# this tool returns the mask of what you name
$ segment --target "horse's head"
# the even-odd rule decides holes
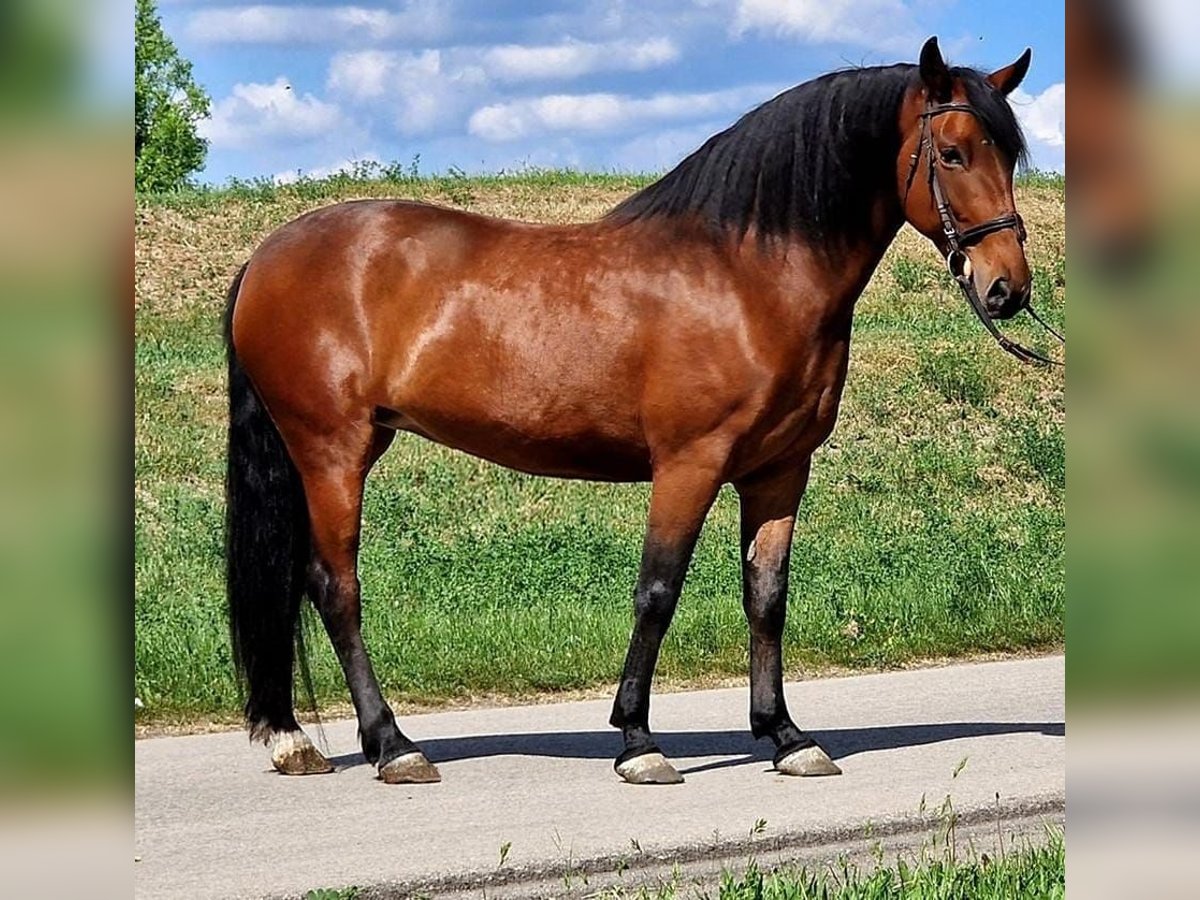
[[[901,200],[908,223],[935,243],[953,274],[966,287],[972,287],[992,319],[1009,319],[1029,302],[1031,276],[1024,250],[1025,231],[1013,197],[1013,173],[1025,150],[1020,128],[1006,98],[1024,79],[1032,55],[1028,49],[1015,63],[986,75],[971,69],[947,66],[933,37],[921,49],[918,81],[908,95],[901,111],[902,144],[897,166]]]

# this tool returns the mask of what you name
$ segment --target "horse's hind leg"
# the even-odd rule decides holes
[[[741,544],[743,573],[744,607],[750,629],[751,730],[755,737],[769,737],[776,747],[775,768],[782,773],[796,775],[839,775],[840,770],[810,736],[799,730],[789,715],[783,690],[782,667],[782,637],[785,623],[789,560],[796,512],[808,479],[809,459],[776,469],[769,474],[736,484],[741,500]]]
[[[639,576],[635,592],[635,623],[610,723],[622,730],[625,748],[614,764],[618,774],[629,783],[678,783],[684,779],[664,757],[651,736],[648,719],[651,684],[661,643],[670,624],[699,532],[720,485],[719,468],[705,465],[676,465],[655,474]]]
[[[309,591],[325,625],[347,681],[358,718],[362,748],[368,761],[378,766],[381,779],[390,783],[439,782],[439,772],[397,727],[394,715],[382,695],[361,635],[361,601],[357,565],[364,481],[370,468],[390,442],[393,432],[367,425],[352,432],[335,436],[322,435],[294,454],[304,484],[309,510],[313,555],[309,570]]]

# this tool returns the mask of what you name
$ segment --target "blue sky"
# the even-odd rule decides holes
[[[422,172],[515,170],[530,165],[625,171],[662,171],[748,109],[795,84],[835,68],[914,60],[925,37],[936,33],[949,60],[989,70],[1008,64],[1028,45],[1034,50],[1030,75],[1013,100],[1030,139],[1035,166],[1060,170],[1064,167],[1065,74],[1063,4],[1036,0],[609,0],[489,0],[417,0],[231,5],[193,0],[158,0],[164,25],[213,99],[213,116],[202,128],[211,143],[204,181],[265,176],[286,180],[299,171],[323,175],[358,159],[408,163],[419,154]]]

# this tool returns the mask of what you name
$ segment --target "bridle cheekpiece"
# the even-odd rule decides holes
[[[960,228],[937,173],[937,153],[932,131],[932,120],[940,115],[952,112],[964,112],[979,118],[977,110],[969,104],[961,102],[930,103],[920,115],[921,123],[920,139],[916,151],[911,155],[912,163],[907,179],[904,202],[907,209],[908,197],[918,170],[923,148],[926,156],[928,186],[940,220],[947,249],[945,259],[947,269],[957,282],[975,313],[1002,348],[1023,362],[1046,365],[1062,364],[1009,339],[1001,332],[988,313],[971,276],[971,267],[965,249],[991,234],[1008,229],[1016,230],[1018,241],[1023,245],[1028,235],[1021,215],[1014,211],[966,229]],[[1039,324],[1065,344],[1065,338],[1042,320],[1027,301],[1023,306]]]

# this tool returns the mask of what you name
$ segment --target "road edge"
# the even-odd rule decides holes
[[[763,868],[786,864],[811,868],[844,859],[868,868],[878,859],[890,864],[899,855],[914,858],[924,849],[945,846],[947,826],[952,821],[955,846],[996,854],[1046,831],[1048,825],[1065,830],[1065,791],[1030,798],[998,799],[993,805],[949,812],[928,810],[880,822],[863,821],[855,824],[727,839],[715,834],[714,841],[650,853],[627,853],[520,868],[508,868],[436,878],[356,886],[355,900],[395,900],[418,897],[428,900],[464,900],[467,895],[478,897],[481,892],[494,900],[528,900],[534,898],[595,895],[613,887],[635,892],[641,886],[677,880],[681,884],[714,879],[725,869],[742,867],[752,857]]]

